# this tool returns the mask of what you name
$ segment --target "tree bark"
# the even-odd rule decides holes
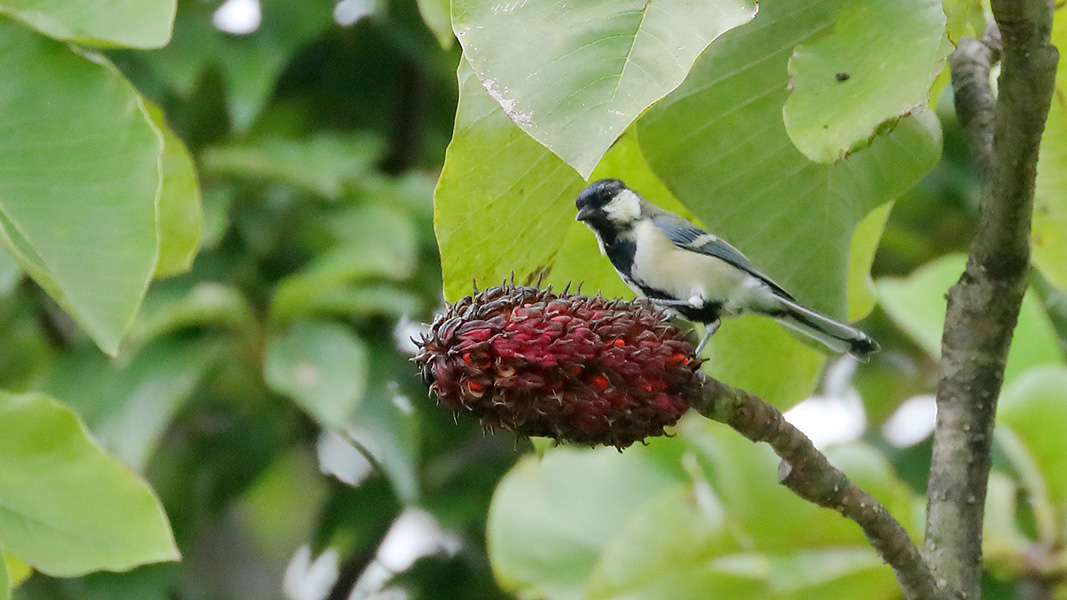
[[[993,0],[992,9],[1002,42],[1001,67],[996,101],[988,82],[989,68],[996,55],[994,31],[985,37],[986,44],[962,41],[952,63],[957,112],[968,133],[983,181],[981,216],[964,274],[949,292],[941,355],[933,454],[929,480],[925,556],[939,586],[952,598],[975,600],[980,596],[982,525],[995,413],[1007,355],[1025,289],[1025,278],[1029,265],[1031,217],[1038,150],[1053,91],[1058,52],[1050,43],[1053,7],[1051,0]]]

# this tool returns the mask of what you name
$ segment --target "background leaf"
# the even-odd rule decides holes
[[[767,447],[755,446],[732,431],[695,416],[682,422],[675,438],[654,440],[610,458],[605,451],[555,449],[538,462],[530,458],[519,463],[499,485],[491,508],[488,534],[494,567],[503,584],[521,597],[569,598],[706,598],[711,589],[717,599],[818,598],[847,589],[853,598],[890,599],[899,594],[891,571],[869,547],[859,527],[833,512],[798,500],[775,480],[777,459]],[[892,473],[892,467],[874,450],[860,445],[838,447],[830,458],[886,503],[887,508],[904,523],[911,522],[914,497]],[[581,486],[566,485],[570,481],[583,481]]]
[[[452,30],[450,10],[451,1],[447,0],[417,0],[418,8],[421,15],[428,28],[432,31],[443,49],[450,49],[456,41]]]
[[[648,447],[634,447],[622,454],[607,448],[592,450],[560,449],[549,452],[541,460],[527,456],[502,480],[493,496],[487,532],[490,555],[496,575],[505,588],[534,596],[542,595],[554,599],[581,598],[584,584],[604,547],[629,517],[665,490],[684,481],[684,472],[668,467],[660,457],[675,454],[658,440]],[[568,485],[570,481],[583,481],[580,487]]]
[[[367,351],[362,341],[347,328],[337,323],[307,321],[295,323],[271,341],[265,359],[264,372],[267,383],[278,393],[291,397],[324,427],[337,430],[343,427],[362,399],[365,390],[368,365]]]
[[[878,283],[881,304],[890,318],[932,357],[940,357],[941,337],[946,308],[945,296],[951,286],[955,284],[964,270],[966,257],[962,255],[949,255],[922,267],[904,279],[881,279]],[[1039,299],[1032,292],[1025,295],[1013,339],[1004,375],[1006,384],[1037,365],[1062,364],[1065,358],[1057,340],[1056,332]]]
[[[803,303],[837,318],[845,317],[849,253],[869,254],[852,248],[853,229],[873,209],[902,195],[938,161],[940,130],[932,114],[921,112],[900,120],[892,132],[876,137],[871,146],[831,165],[812,162],[795,148],[782,122],[781,110],[789,96],[787,62],[797,44],[805,43],[835,25],[838,15],[836,2],[810,2],[799,5],[778,0],[764,0],[753,23],[725,34],[700,57],[683,86],[650,109],[637,125],[641,147],[652,169],[683,202],[715,233],[743,251],[757,265]]]
[[[56,365],[46,387],[47,391],[76,410],[105,450],[137,472],[143,472],[153,451],[170,422],[197,385],[214,366],[221,355],[221,346],[212,340],[186,341],[163,339],[142,348],[129,364],[118,364],[90,348],[63,356]]]
[[[14,395],[0,392],[0,460],[5,466],[0,475],[0,494],[3,509],[0,513],[0,545],[37,570],[56,576],[71,576],[102,569],[126,570],[138,564],[179,559],[166,518],[158,501],[148,486],[124,466],[108,456],[88,436],[83,426],[69,409],[43,394]]]
[[[0,247],[0,296],[10,293],[18,282],[22,274],[17,262],[7,251]]]
[[[815,162],[832,163],[845,157],[858,144],[865,144],[882,127],[927,104],[935,77],[945,66],[945,58],[951,48],[945,34],[945,17],[940,1],[914,0],[883,2],[876,0],[851,0],[841,6],[832,29],[797,46],[789,58],[788,70],[792,92],[783,108],[784,123],[791,140],[804,155]]]
[[[1057,67],[1056,86],[1041,142],[1037,178],[1035,182],[1033,221],[1031,239],[1034,264],[1041,270],[1042,274],[1061,290],[1067,290],[1067,115],[1067,66],[1061,63]],[[1053,23],[1052,42],[1062,51],[1067,49],[1067,12],[1057,9]]]
[[[154,277],[163,277],[187,271],[191,266],[200,245],[203,223],[200,192],[193,160],[186,146],[167,125],[162,111],[154,105],[148,105],[148,111],[155,125],[163,133],[162,185],[157,204],[158,259],[155,268]]]
[[[453,0],[451,22],[469,63],[491,96],[499,103],[512,121],[571,165],[583,178],[588,177],[608,148],[647,107],[680,85],[697,56],[720,34],[749,21],[756,13],[755,5],[745,0],[712,0],[696,3],[673,0],[591,0],[561,4],[542,0],[518,0],[502,3],[495,0]]]
[[[114,354],[142,299],[156,261],[155,200],[160,184],[161,135],[149,122],[140,96],[109,64],[76,55],[67,46],[35,34],[11,22],[0,19],[0,78],[18,83],[0,88],[0,163],[6,166],[0,174],[0,225],[6,245],[26,271],[81,324],[103,350]]]
[[[1040,532],[1043,538],[1049,534],[1056,536],[1067,521],[1067,474],[1062,465],[1062,458],[1067,450],[1067,439],[1052,432],[1062,432],[1067,425],[1067,369],[1062,366],[1046,366],[1030,370],[1005,387],[998,406],[998,423],[1007,428],[1020,443],[1028,461],[1032,462],[1041,480],[1040,490],[1033,485],[1029,486],[1031,494],[1037,494],[1032,501],[1036,504],[1044,503],[1051,507],[1055,521],[1055,528],[1042,527]]]
[[[3,0],[0,4],[0,13],[7,13],[25,22],[51,37],[78,43],[105,45],[119,45],[143,48],[154,48],[164,46],[170,39],[176,7],[176,0],[110,0],[103,2],[96,0]]]

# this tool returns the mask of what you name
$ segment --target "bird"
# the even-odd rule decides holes
[[[837,353],[848,353],[865,363],[879,348],[878,343],[865,333],[804,306],[726,241],[649,202],[618,179],[601,179],[590,184],[576,197],[577,220],[583,222],[595,234],[602,253],[607,256],[619,276],[636,294],[689,320],[706,324],[706,333],[695,352],[698,356],[720,325],[720,318],[752,314],[770,317],[782,325],[818,342]]]

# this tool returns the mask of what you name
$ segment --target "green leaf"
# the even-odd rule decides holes
[[[783,109],[785,128],[798,150],[815,162],[832,163],[845,157],[859,144],[866,144],[878,131],[927,103],[934,80],[945,65],[944,60],[951,48],[945,36],[946,19],[939,0],[900,0],[892,2],[877,0],[851,0],[842,4],[831,31],[798,45],[789,58],[788,69],[792,91]]]
[[[473,280],[481,289],[513,276],[519,284],[532,284],[543,278],[545,284],[582,286],[586,294],[600,290],[607,297],[633,297],[599,250],[594,237],[583,224],[574,221],[574,201],[586,183],[552,153],[526,135],[508,119],[498,104],[486,93],[469,67],[462,63],[459,68],[460,98],[454,133],[434,197],[434,225],[441,254],[446,299],[453,301],[471,292]],[[649,170],[632,133],[622,137],[596,170],[596,177],[627,177],[649,200],[677,212],[686,212]],[[485,153],[485,148],[495,148],[492,154]]]
[[[140,564],[178,559],[179,555],[161,506],[148,485],[123,465],[110,457],[94,442],[71,410],[43,394],[0,394],[0,463],[4,464],[0,479],[0,545],[37,570],[53,576],[74,576],[101,569],[123,571]]]
[[[401,367],[394,364],[392,369],[375,368],[372,372],[371,383],[364,398],[349,419],[344,434],[375,461],[387,476],[398,498],[405,504],[414,504],[419,496],[419,421],[409,398],[401,393],[394,378]]]
[[[17,262],[11,255],[0,246],[0,297],[8,294],[13,290],[20,280],[22,273]]]
[[[141,48],[156,48],[164,46],[170,39],[176,8],[176,0],[43,0],[0,0],[0,13],[6,13],[34,27],[50,37],[80,43],[106,46],[117,45]]]
[[[955,284],[964,270],[966,257],[958,254],[943,257],[920,268],[904,279],[879,279],[878,286],[881,305],[893,321],[931,356],[937,358],[940,354],[941,338],[946,308],[945,296],[951,286]],[[1005,383],[1010,382],[1033,366],[1064,363],[1064,359],[1054,327],[1036,295],[1028,292],[1024,298],[1005,370]]]
[[[256,120],[273,91],[282,71],[296,52],[328,28],[336,25],[332,16],[334,2],[326,0],[314,0],[296,3],[286,0],[261,0],[262,21],[260,27],[251,34],[239,36],[218,33],[221,52],[222,71],[226,88],[226,103],[234,128],[239,132],[247,131]]]
[[[13,587],[9,579],[6,561],[0,559],[0,600],[11,600],[11,588]]]
[[[826,598],[842,598],[874,600],[895,600],[901,596],[892,572],[877,555],[867,547],[851,548],[830,548],[772,557],[769,563],[772,592],[766,597],[775,600],[822,600]]]
[[[1027,461],[1032,463],[1041,481],[1026,481],[1035,505],[1046,504],[1052,508],[1056,525],[1044,523],[1038,514],[1043,541],[1057,537],[1067,519],[1067,472],[1063,467],[1063,458],[1067,453],[1067,439],[1062,435],[1067,429],[1067,368],[1060,366],[1047,366],[1028,370],[1005,388],[1001,396],[998,412],[998,423],[1012,433]]]
[[[641,505],[632,517],[620,526],[598,561],[591,575],[583,597],[589,600],[619,598],[656,600],[665,598],[705,600],[712,589],[717,599],[757,598],[768,592],[767,561],[758,555],[738,556],[743,548],[732,535],[724,513],[710,489],[690,484],[677,484]]]
[[[154,277],[163,277],[189,271],[200,245],[203,223],[200,192],[192,157],[185,145],[167,125],[161,109],[150,104],[148,110],[154,123],[163,134],[164,143],[162,158],[162,187],[158,200],[157,213],[158,258],[154,273]]]
[[[271,464],[237,503],[235,509],[236,519],[254,541],[256,550],[276,561],[288,561],[293,551],[315,535],[318,516],[322,510],[322,503],[328,494],[326,483],[320,472],[315,457],[306,447],[296,446],[275,460]]]
[[[452,29],[450,11],[450,0],[417,0],[418,8],[423,20],[427,26],[434,34],[442,48],[446,50],[451,48],[455,41]]]
[[[1067,100],[1064,95],[1067,88],[1067,66],[1061,63],[1057,69],[1056,88],[1041,142],[1034,196],[1034,208],[1031,238],[1034,264],[1041,270],[1042,274],[1061,290],[1067,290],[1067,111]],[[1056,10],[1051,41],[1060,49],[1067,51],[1067,11]]]
[[[328,199],[337,199],[353,184],[358,182],[370,172],[381,153],[382,143],[377,138],[366,136],[345,136],[333,134],[321,134],[307,139],[295,140],[271,138],[248,144],[210,148],[201,154],[203,169],[210,174],[278,182],[301,188]]]
[[[1017,517],[1017,487],[1010,477],[998,471],[990,471],[987,491],[983,526],[982,551],[986,568],[1006,578],[1022,577],[1021,567],[1025,564],[1027,549],[1032,543],[1019,528]]]
[[[519,0],[503,3],[496,0],[453,0],[452,23],[465,55],[485,88],[502,107],[510,119],[531,136],[541,142],[586,178],[611,145],[646,108],[676,88],[685,78],[696,57],[722,33],[749,21],[756,13],[755,4],[746,0],[712,0],[696,3],[673,0],[587,0],[582,2],[562,3],[539,0]]]
[[[744,532],[745,539],[764,552],[787,554],[803,550],[849,546],[858,551],[872,552],[860,528],[854,523],[828,510],[798,499],[786,488],[778,484],[776,476],[779,460],[765,444],[755,446],[734,432],[703,421],[691,420],[685,422],[681,432],[707,464],[708,479],[721,500],[729,520]],[[884,458],[871,449],[858,444],[836,447],[828,453],[833,463],[882,502],[899,521],[908,524],[912,510],[911,498],[904,484],[895,477],[891,467]]]
[[[163,338],[141,349],[127,365],[119,364],[90,349],[80,352],[68,352],[60,357],[44,387],[47,391],[76,410],[105,450],[137,472],[143,472],[163,433],[185,401],[221,356],[221,347],[213,341],[190,342]]]
[[[862,319],[872,311],[877,302],[876,287],[870,273],[878,245],[871,240],[880,240],[893,206],[893,202],[888,202],[867,215],[857,226],[853,233],[850,252],[847,298],[848,302],[848,320],[853,321]]]
[[[29,274],[78,321],[105,352],[114,354],[140,303],[156,263],[156,196],[161,184],[160,158],[163,147],[162,137],[147,118],[143,101],[132,87],[105,59],[78,56],[66,45],[43,38],[11,22],[0,19],[0,79],[18,83],[0,88],[0,209],[0,240]]]
[[[336,323],[306,321],[295,323],[271,341],[267,350],[264,367],[264,376],[269,386],[276,392],[290,397],[326,429],[342,430],[362,399],[365,391],[368,366],[367,350],[363,342],[347,327]]]
[[[138,317],[131,328],[123,344],[123,352],[134,352],[140,346],[155,338],[177,331],[197,327],[217,327],[235,331],[254,332],[257,325],[253,307],[238,289],[222,284],[203,280],[189,289],[184,286],[168,286],[166,282],[155,285],[146,297],[144,304]]]
[[[0,564],[6,565],[6,572],[11,589],[15,589],[33,573],[32,569],[22,561],[10,554],[5,552],[0,552],[1,559]],[[1,591],[3,586],[0,586]]]
[[[984,29],[986,24],[983,12],[983,0],[943,0],[942,6],[947,18],[946,29],[950,39],[955,45],[962,36],[978,37]]]
[[[541,460],[525,456],[500,483],[493,496],[487,523],[489,557],[498,580],[506,590],[523,593],[523,597],[546,597],[554,600],[582,598],[581,590],[604,548],[627,520],[664,491],[684,482],[684,473],[676,466],[672,469],[663,464],[672,454],[677,462],[678,444],[670,440],[655,440],[648,446],[633,447],[621,454],[613,449],[581,450],[561,448],[548,452]]]
[[[941,131],[934,115],[924,111],[899,120],[892,131],[876,137],[870,146],[834,164],[813,163],[795,148],[782,122],[782,109],[789,96],[787,62],[797,44],[808,43],[837,23],[837,3],[826,0],[798,4],[781,0],[763,0],[757,20],[725,34],[701,56],[683,85],[648,111],[637,124],[641,147],[653,171],[709,228],[745,253],[755,264],[806,305],[837,318],[845,317],[849,254],[866,255],[853,245],[853,232],[859,222],[875,208],[897,198],[918,181],[938,161]],[[867,239],[868,247],[876,246],[878,239]]]
[[[331,215],[326,222],[327,233],[336,240],[337,245],[319,254],[307,267],[283,279],[276,288],[271,304],[270,318],[282,321],[357,306],[361,287],[354,285],[378,278],[401,280],[411,277],[417,265],[418,244],[413,224],[410,218],[392,208],[376,204],[356,206]]]
[[[574,221],[574,200],[586,183],[550,152],[522,133],[484,91],[470,70],[461,64],[459,71],[461,87],[455,132],[435,195],[435,228],[441,253],[446,299],[453,301],[470,292],[472,280],[482,287],[496,284],[514,274],[518,283],[532,284],[544,277],[544,283],[559,286],[582,284],[584,293],[602,292],[607,297],[630,297],[634,296],[600,253],[593,235],[583,224]],[[785,408],[810,395],[824,356],[797,341],[777,325],[757,319],[727,322],[709,345],[711,359],[705,369],[714,376],[755,393],[779,407]],[[622,177],[650,201],[684,216],[691,216],[647,166],[637,137],[629,132],[611,149],[594,172],[595,177]],[[790,365],[786,377],[780,369],[767,370],[766,365]],[[488,147],[499,149],[490,157],[483,150]],[[864,242],[873,249],[874,240]]]
[[[859,526],[834,512],[800,500],[776,481],[777,459],[767,446],[755,446],[731,430],[698,417],[683,419],[674,438],[652,440],[648,447],[630,448],[620,455],[609,451],[550,450],[541,460],[525,457],[502,481],[493,497],[487,529],[491,562],[501,585],[523,597],[542,597],[554,600],[625,598],[630,599],[707,598],[710,590],[721,600],[760,598],[846,598],[887,600],[900,594],[891,571],[870,547]],[[889,511],[905,523],[911,523],[915,499],[882,455],[863,445],[837,447],[829,458],[885,503]]]

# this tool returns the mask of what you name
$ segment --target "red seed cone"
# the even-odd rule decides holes
[[[489,427],[509,430],[524,436],[547,436],[560,441],[612,445],[623,448],[646,437],[662,435],[665,427],[675,423],[699,394],[698,365],[693,344],[671,324],[666,315],[643,300],[621,301],[505,284],[461,299],[435,318],[428,334],[422,337],[415,360],[430,388],[446,406],[456,411],[471,413]]]

